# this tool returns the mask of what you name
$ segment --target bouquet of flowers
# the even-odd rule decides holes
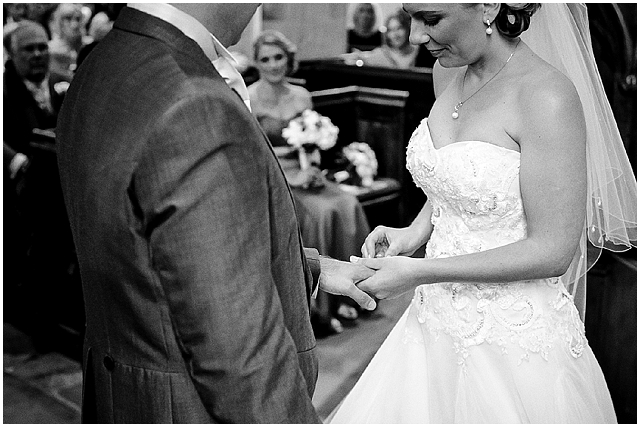
[[[372,185],[374,178],[377,174],[378,164],[375,153],[368,144],[361,142],[354,142],[343,148],[343,154],[355,168],[355,172],[359,177],[361,181],[361,185],[367,187]]]
[[[301,169],[306,169],[313,163],[309,159],[309,155],[314,155],[319,164],[319,154],[318,149],[325,150],[332,148],[336,143],[339,130],[335,125],[333,125],[329,118],[321,115],[313,110],[307,109],[299,116],[291,120],[287,127],[283,129],[282,134],[288,144],[298,149],[300,156]]]

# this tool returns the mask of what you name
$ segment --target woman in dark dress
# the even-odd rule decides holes
[[[376,26],[377,17],[373,4],[369,3],[361,3],[356,5],[353,15],[353,28],[348,29],[347,36],[347,53],[351,53],[357,51],[370,51],[383,44],[383,36],[381,32]]]
[[[350,255],[357,255],[359,246],[354,242],[362,242],[368,233],[368,225],[362,209],[356,197],[343,191],[335,184],[324,180],[316,167],[311,169],[324,183],[323,188],[310,191],[298,189],[294,180],[301,176],[297,162],[297,151],[282,137],[282,130],[287,127],[290,121],[308,109],[313,109],[311,94],[304,88],[289,82],[286,77],[296,69],[296,46],[278,31],[268,30],[260,34],[254,43],[254,61],[261,77],[248,88],[252,111],[266,134],[279,158],[292,187],[304,243],[318,249],[324,254],[340,259],[348,259]],[[342,323],[337,317],[343,320],[354,320],[358,315],[357,310],[339,298],[320,291],[313,307],[312,322],[317,336],[321,336],[341,332],[343,328]],[[325,223],[331,219],[331,227]]]

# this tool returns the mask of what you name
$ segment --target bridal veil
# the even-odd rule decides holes
[[[530,28],[522,34],[522,40],[538,55],[566,75],[573,83],[580,97],[587,127],[587,212],[585,228],[579,247],[569,268],[562,278],[568,290],[574,297],[574,301],[583,318],[586,304],[586,273],[598,259],[603,249],[620,252],[637,245],[637,184],[597,68],[592,47],[586,5],[576,3],[545,3],[531,19]]]

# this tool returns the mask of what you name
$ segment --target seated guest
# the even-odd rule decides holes
[[[5,20],[4,25],[8,24],[6,23],[18,22],[22,20],[29,19],[29,3],[3,3],[3,19]]]
[[[87,40],[85,39],[84,18],[81,5],[73,3],[60,3],[58,7],[53,14],[52,21],[52,28],[53,34],[49,46],[51,57],[51,69],[72,79],[76,67],[78,54]]]
[[[46,32],[43,26],[32,21],[25,20],[16,23],[12,30],[4,34],[3,43],[9,57],[5,65],[3,95],[4,106],[3,111],[3,139],[9,148],[29,156],[29,145],[33,129],[50,129],[55,128],[58,112],[69,82],[69,78],[50,69],[50,57]]]
[[[282,135],[282,131],[292,119],[298,116],[306,109],[313,109],[311,94],[304,88],[287,82],[287,76],[296,69],[296,46],[278,31],[268,30],[260,34],[254,43],[254,59],[260,78],[248,88],[252,112],[259,122],[276,151],[290,152],[297,158],[295,151],[288,150],[289,146]],[[335,184],[324,182],[325,187],[313,194],[296,191],[292,192],[296,203],[304,243],[317,248],[327,255],[340,259],[348,259],[350,255],[357,255],[359,246],[366,235],[368,224],[358,200],[354,196],[340,190]],[[320,291],[315,302],[312,315],[312,323],[317,337],[341,332],[343,328],[341,323],[332,313],[346,320],[354,320],[358,315],[357,310],[338,297]],[[327,219],[336,218],[334,228],[340,226],[352,233],[354,247],[350,249],[336,241],[334,231],[325,226]],[[289,182],[292,187],[299,187],[297,180],[306,180],[306,173],[288,175]],[[312,168],[310,173],[318,176],[320,180],[324,181],[318,168]],[[345,233],[339,238],[345,238]]]
[[[4,27],[2,32],[5,34],[13,30],[17,22],[24,20],[30,20],[41,24],[47,32],[47,39],[50,40],[51,38],[48,27],[49,16],[57,6],[56,4],[48,3],[7,3],[3,5],[4,10],[3,23]],[[9,58],[5,48],[4,63]]]
[[[288,146],[282,135],[282,131],[294,117],[298,117],[305,109],[312,109],[311,95],[305,88],[288,83],[286,77],[296,70],[296,47],[280,31],[268,30],[260,34],[254,43],[254,60],[259,73],[259,79],[248,88],[253,113],[263,128],[273,146]]]
[[[51,348],[52,333],[42,323],[51,326],[53,320],[54,300],[51,293],[70,264],[62,263],[61,258],[72,252],[72,246],[61,198],[55,160],[43,163],[30,143],[35,129],[51,129],[55,127],[59,109],[68,84],[68,78],[49,70],[48,36],[43,26],[33,21],[24,20],[16,23],[12,29],[4,34],[3,43],[9,55],[3,76],[3,166],[3,214],[6,233],[4,242],[5,288],[5,297],[12,299],[14,291],[26,293],[28,311],[14,298],[5,313],[5,320],[17,316],[28,323],[23,325],[32,336],[39,351],[46,351]]]
[[[435,59],[424,45],[415,46],[409,42],[409,38],[411,26],[411,18],[404,10],[400,9],[394,13],[387,17],[385,24],[386,30],[384,37],[385,44],[377,48],[370,52],[363,53],[360,59],[364,60],[364,65],[376,66],[405,69],[415,67],[432,67],[435,61]]]
[[[347,53],[358,51],[370,51],[382,45],[382,33],[376,26],[377,17],[376,12],[372,3],[361,3],[356,5],[353,14],[353,27],[347,30]]]

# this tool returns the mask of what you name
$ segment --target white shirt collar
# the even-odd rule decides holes
[[[49,89],[49,75],[47,74],[43,80],[39,83],[32,82],[26,79],[23,79],[24,84],[40,107],[40,108],[49,112],[53,112],[53,108],[51,102],[51,95]]]

